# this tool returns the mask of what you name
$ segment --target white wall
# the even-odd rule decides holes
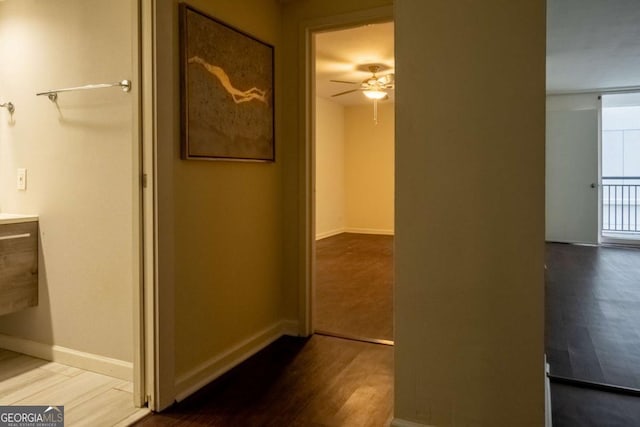
[[[351,232],[358,232],[384,234],[394,234],[394,138],[395,120],[393,103],[379,102],[378,107],[378,124],[373,121],[373,104],[350,106],[345,109],[345,175],[346,197],[346,229]]]
[[[344,231],[346,222],[345,201],[345,114],[343,105],[317,96],[316,101],[316,115],[315,162],[316,178],[315,182],[316,232],[316,238],[327,237]]]
[[[391,102],[379,104],[379,119],[377,125],[373,119],[373,104],[369,104],[344,107],[337,103],[317,97],[316,109],[316,239],[344,232],[380,234],[393,234],[394,210],[394,106]]]
[[[132,362],[133,280],[133,211],[134,153],[137,148],[133,132],[133,114],[134,96],[115,89],[60,94],[57,106],[44,97],[36,97],[35,92],[47,89],[117,81],[127,77],[138,83],[133,74],[133,3],[129,0],[48,0],[0,1],[0,96],[15,103],[14,123],[0,110],[0,209],[9,213],[35,213],[40,215],[39,306],[0,318],[0,333],[46,345],[54,345],[128,362]],[[28,168],[27,191],[16,191],[16,168]]]
[[[547,97],[546,114],[546,241],[552,241],[596,244],[598,240],[598,189],[590,187],[591,183],[597,183],[598,177],[598,94],[582,94],[580,95],[560,95]]]
[[[545,112],[545,0],[509,2],[498,0],[447,2],[396,0],[396,140],[395,375],[395,417],[399,420],[439,426],[504,426],[539,427],[544,425],[544,152]]]

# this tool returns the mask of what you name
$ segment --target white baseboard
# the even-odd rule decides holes
[[[284,320],[280,323],[282,323],[282,335],[293,336],[295,337],[300,336],[299,323],[297,320]]]
[[[12,351],[78,368],[129,381],[133,381],[133,363],[68,348],[56,345],[45,344],[21,338],[0,334],[0,348],[6,349]]]
[[[320,240],[340,234],[345,233],[365,234],[388,235],[395,235],[394,230],[390,229],[379,229],[365,228],[361,228],[345,227],[347,228],[338,229],[326,232],[316,234],[316,241]]]
[[[339,228],[341,229],[337,229],[325,232],[319,233],[316,234],[316,241],[320,240],[337,235],[342,233],[345,231],[344,228]]]
[[[402,419],[398,418],[394,418],[389,426],[394,427],[429,427],[428,425],[415,422]]]
[[[264,329],[235,345],[224,352],[206,361],[188,372],[177,377],[175,384],[176,395],[175,398],[178,402],[183,400],[195,392],[255,354],[279,338],[284,335],[298,335],[298,322],[290,320],[282,320]]]
[[[342,231],[348,233],[366,234],[389,235],[394,235],[394,230],[386,229],[381,229],[359,228],[351,228],[347,227]]]

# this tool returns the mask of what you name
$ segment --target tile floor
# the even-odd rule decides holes
[[[130,382],[40,359],[5,350],[0,349],[0,405],[65,405],[65,426],[91,426],[96,427],[119,426],[129,426],[149,413],[148,408],[135,408],[133,404],[133,384]]]

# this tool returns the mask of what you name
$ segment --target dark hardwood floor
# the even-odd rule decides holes
[[[546,352],[552,375],[567,377],[640,389],[640,250],[608,247],[594,247],[548,243],[546,247]],[[585,389],[568,385],[552,384],[552,408],[554,427],[602,426],[640,426],[640,398],[607,392]]]
[[[331,426],[388,426],[392,416],[393,394],[393,347],[315,335],[308,339],[283,337],[254,356],[187,399],[160,413],[151,415],[134,425],[139,427],[158,426],[243,426],[306,426],[310,427]]]
[[[553,427],[636,427],[640,425],[640,398],[631,396],[582,388],[559,384],[551,384],[552,404],[552,421]]]
[[[316,335],[309,339],[284,337],[184,401],[159,414],[155,414],[139,422],[137,426],[321,426],[387,426],[392,416],[393,394],[393,347]],[[631,249],[599,248],[547,243],[546,317],[546,348],[552,374],[640,388],[640,251]],[[326,266],[337,267],[346,259],[357,261],[346,277],[359,279],[361,289],[351,288],[342,295],[358,299],[352,308],[338,297],[340,279],[324,271],[336,294],[329,300],[340,303],[336,309],[324,308],[324,313],[341,313],[335,328],[361,335],[381,335],[380,331],[391,332],[392,268],[391,262],[392,238],[383,236],[344,235],[327,242],[319,241],[318,252]],[[640,426],[640,398],[560,384],[551,384],[553,427]],[[365,308],[376,292],[387,293],[388,301],[377,309],[387,309],[387,328],[380,323],[373,329],[341,329],[341,325],[350,326],[350,312]],[[368,290],[373,279],[362,271],[375,271],[374,276],[383,279],[385,292]],[[373,322],[380,314],[360,314]]]
[[[552,374],[636,388],[640,388],[640,250],[604,247],[594,247],[560,244],[547,244],[546,323],[546,350]]]
[[[359,337],[375,339],[393,340],[393,236],[345,233],[316,241],[316,269],[315,328],[318,330]]]

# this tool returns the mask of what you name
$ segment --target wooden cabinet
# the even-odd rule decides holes
[[[21,223],[0,224],[0,315],[17,311],[27,307],[38,305],[38,222],[23,222]]]

